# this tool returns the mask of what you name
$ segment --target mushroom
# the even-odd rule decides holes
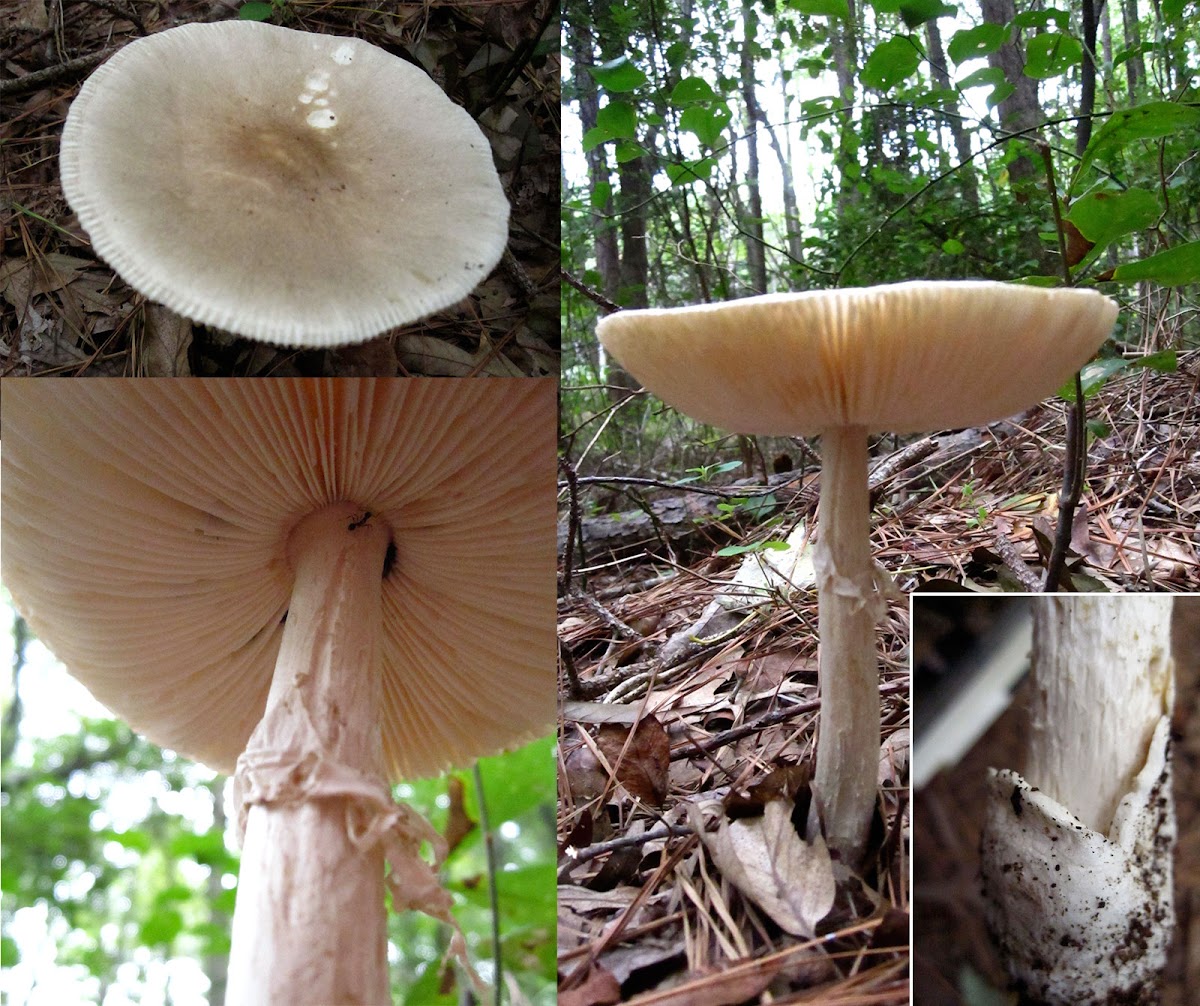
[[[61,139],[61,176],[64,193],[97,251],[135,290],[189,318],[259,340],[292,346],[332,346],[361,341],[444,308],[466,296],[497,265],[507,242],[508,209],[487,141],[475,122],[419,68],[359,39],[315,34],[255,22],[232,20],[175,27],[129,43],[87,79],[70,108]]]
[[[1035,597],[1034,632],[1025,772],[989,769],[988,802],[981,854],[988,922],[1010,973],[1030,995],[1049,1006],[1093,1006],[1157,1001],[1154,984],[1164,967],[1173,924],[1172,855],[1176,829],[1171,788],[1170,721],[1174,689],[1170,642],[1171,599],[1146,596]]]
[[[820,525],[815,563],[818,575],[821,707],[814,786],[829,844],[853,865],[862,858],[875,799],[881,723],[874,627],[882,613],[869,546],[868,431],[907,433],[977,425],[1015,414],[1054,392],[1103,343],[1115,320],[1118,305],[1092,291],[1040,289],[989,282],[908,282],[878,287],[759,296],[723,304],[618,312],[603,319],[596,328],[603,345],[649,390],[693,418],[740,433],[821,437]]]
[[[396,910],[415,907],[450,922],[449,899],[418,852],[423,841],[441,841],[416,814],[392,801],[388,780],[426,775],[529,738],[554,721],[554,381],[548,380],[216,380],[48,382],[8,379],[3,394],[3,579],[28,623],[96,697],[149,737],[226,773],[232,770],[244,852],[234,923],[227,1000],[230,1004],[388,1002],[383,868]]]

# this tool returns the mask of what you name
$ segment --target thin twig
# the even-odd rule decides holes
[[[1075,399],[1069,408],[1066,427],[1066,455],[1064,459],[1062,487],[1059,494],[1058,525],[1042,588],[1046,592],[1058,592],[1072,533],[1074,514],[1081,496],[1086,465],[1086,405],[1082,391],[1081,377],[1077,371],[1074,379]],[[1060,265],[1065,288],[1072,288],[1073,282],[1067,255],[1066,235],[1056,183],[1051,149],[1045,141],[1038,139],[1035,144],[1043,159],[1055,223],[1060,257]]]
[[[31,72],[15,78],[0,81],[0,96],[9,96],[38,88],[91,69],[103,61],[119,47],[114,47],[100,52],[78,57],[69,61]]]
[[[472,769],[473,780],[475,786],[480,827],[483,835],[487,866],[491,920],[491,933],[493,945],[494,987],[494,1006],[501,1006],[502,996],[502,964],[499,901],[497,886],[498,873],[495,849],[495,837],[490,827],[488,816],[482,776],[477,760]]]

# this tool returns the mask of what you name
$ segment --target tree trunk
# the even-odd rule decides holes
[[[746,177],[748,192],[748,208],[741,221],[742,236],[745,243],[748,279],[751,290],[755,293],[767,293],[762,202],[760,187],[759,153],[757,131],[762,116],[758,106],[755,90],[755,63],[754,54],[758,22],[753,3],[746,1],[743,5],[743,21],[744,37],[741,55],[742,93],[746,111],[747,131],[748,169]]]
[[[1096,67],[1095,59],[1097,38],[1097,12],[1094,0],[1081,0],[1081,14],[1084,54],[1081,70],[1081,96],[1079,112],[1080,117],[1076,134],[1076,154],[1081,156],[1088,146],[1092,133],[1092,115],[1095,103]]]
[[[831,20],[830,37],[839,96],[844,111],[835,116],[838,127],[839,143],[837,162],[840,177],[837,207],[838,220],[842,220],[850,208],[859,202],[857,172],[847,173],[846,167],[852,162],[857,169],[859,146],[855,123],[854,105],[856,98],[856,85],[858,74],[857,57],[857,16],[855,0],[848,0],[849,18],[845,21]]]
[[[1126,48],[1138,48],[1141,44],[1140,30],[1137,11],[1137,0],[1121,0],[1120,6],[1122,18],[1124,43]],[[1127,79],[1130,104],[1135,104],[1139,98],[1140,82],[1145,78],[1145,64],[1140,52],[1124,62]]]
[[[1053,1006],[1093,1006],[1113,1002],[1145,1004],[1157,1001],[1155,983],[1164,966],[1173,923],[1172,862],[1175,827],[1170,778],[1169,730],[1173,693],[1173,667],[1170,654],[1171,598],[1152,596],[1038,596],[1034,601],[1034,648],[1025,777],[1010,770],[989,770],[989,802],[981,852],[988,922],[1011,974],[1034,998]]]
[[[998,104],[998,109],[1002,130],[1013,132],[1030,129],[1039,125],[1045,120],[1038,99],[1037,81],[1023,74],[1024,58],[1018,34],[988,57],[989,65],[1003,70],[1006,80],[1015,86],[1014,92]],[[1010,186],[1018,203],[1026,204],[1032,199],[1041,200],[1043,171],[1040,162],[1026,152],[1007,162]],[[1036,226],[1028,226],[1022,229],[1019,246],[1040,272],[1048,273],[1054,268],[1047,251],[1039,239]],[[980,0],[985,22],[1004,25],[1011,23],[1016,14],[1013,0]],[[1049,214],[1049,206],[1037,206],[1037,219]]]
[[[974,210],[979,208],[979,197],[972,158],[972,150],[969,136],[963,125],[963,121],[957,114],[948,117],[948,124],[955,146],[958,161],[964,165],[955,176],[961,188],[965,203]],[[949,91],[953,87],[948,73],[942,40],[936,17],[924,23],[932,76],[938,88]]]

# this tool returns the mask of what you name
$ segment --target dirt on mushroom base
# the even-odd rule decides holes
[[[552,5],[546,0],[492,6],[441,4],[431,11],[418,3],[308,12],[289,7],[287,26],[320,33],[352,35],[389,49],[406,51],[439,80],[455,81],[450,96],[473,113],[492,142],[501,179],[513,205],[508,256],[473,294],[445,312],[359,346],[330,350],[289,350],[198,327],[142,299],[92,253],[80,232],[62,229],[70,217],[54,170],[65,107],[86,75],[123,43],[179,24],[231,17],[229,6],[208,0],[186,0],[165,13],[138,10],[140,25],[88,4],[68,7],[57,38],[84,63],[64,70],[44,66],[32,41],[11,55],[12,64],[30,72],[48,70],[50,79],[30,88],[5,92],[0,99],[14,110],[4,190],[13,219],[5,220],[0,287],[0,375],[61,374],[85,376],[408,376],[537,376],[557,373],[559,338],[558,245],[559,209],[558,65],[555,55],[531,59],[531,46]],[[16,23],[23,5],[2,5],[0,34],[22,42],[39,38],[37,29]],[[500,51],[523,65],[514,82],[501,94],[494,94],[511,64],[484,58]]]
[[[914,928],[916,990],[957,986],[966,976],[997,989],[1005,988],[1007,978],[986,932],[978,879],[979,837],[986,804],[986,768],[992,764],[1019,764],[1023,742],[1020,695],[954,769],[941,774],[915,797]],[[1176,929],[1162,986],[1161,1006],[1190,1006],[1200,965],[1195,949],[1200,928],[1200,796],[1200,597],[1177,597],[1173,629],[1177,682],[1177,702],[1173,720],[1176,811],[1179,831],[1175,876]],[[988,622],[975,620],[970,627],[971,634],[986,632]]]
[[[592,704],[567,704],[560,727],[560,800],[559,964],[562,1002],[590,1003],[603,987],[620,987],[623,995],[669,987],[679,1003],[739,994],[750,1000],[769,988],[778,993],[867,994],[881,1004],[908,1003],[908,855],[903,843],[906,778],[908,722],[907,605],[892,604],[882,627],[883,751],[890,754],[881,871],[872,879],[881,900],[856,899],[852,910],[841,900],[817,927],[817,945],[782,930],[701,851],[688,817],[687,806],[727,797],[732,783],[744,801],[733,798],[731,815],[754,814],[753,805],[791,795],[813,753],[816,687],[816,594],[798,595],[670,673],[659,674],[637,730],[649,677],[636,669],[676,631],[689,625],[712,597],[701,576],[728,578],[728,560],[706,560],[672,581],[641,589],[636,581],[651,570],[634,560],[589,581],[589,591],[616,617],[639,630],[643,641],[622,641],[611,648],[623,669],[613,674],[616,696],[592,696]],[[582,683],[607,672],[613,627],[585,603],[569,604],[560,623],[560,639]],[[618,762],[617,785],[610,782],[603,762]],[[851,977],[845,962],[858,960],[859,968]]]

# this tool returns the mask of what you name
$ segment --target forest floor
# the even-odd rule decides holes
[[[548,0],[372,4],[318,0],[281,6],[273,22],[312,32],[356,36],[420,65],[478,122],[489,139],[512,211],[508,251],[499,267],[468,297],[446,311],[360,345],[320,350],[286,349],[197,326],[149,303],[96,257],[63,196],[58,177],[58,147],[65,114],[83,79],[123,44],[184,23],[233,18],[241,4],[226,0],[183,0],[152,4],[129,0],[86,0],[58,5],[39,0],[0,4],[0,133],[5,167],[0,188],[0,224],[4,236],[0,270],[0,375],[163,376],[557,375],[559,367],[559,214],[560,132],[557,7]]]
[[[617,575],[592,579],[595,603],[570,602],[560,628],[561,648],[580,679],[577,694],[565,696],[560,725],[559,1003],[582,1006],[623,1001],[700,1006],[748,1002],[903,1003],[908,1001],[908,892],[907,791],[908,732],[907,603],[893,603],[881,629],[884,761],[880,766],[885,812],[873,831],[869,863],[807,937],[777,923],[728,859],[723,870],[711,852],[716,833],[732,818],[754,820],[774,799],[800,803],[807,794],[807,768],[812,762],[817,689],[815,596],[771,606],[745,630],[647,678],[646,662],[696,619],[711,598],[711,578],[721,563],[711,561],[639,592],[625,593]],[[613,640],[612,616],[632,627],[637,638]],[[806,883],[799,876],[789,880],[802,892]],[[596,605],[610,605],[607,619]],[[608,589],[623,595],[608,601]]]

